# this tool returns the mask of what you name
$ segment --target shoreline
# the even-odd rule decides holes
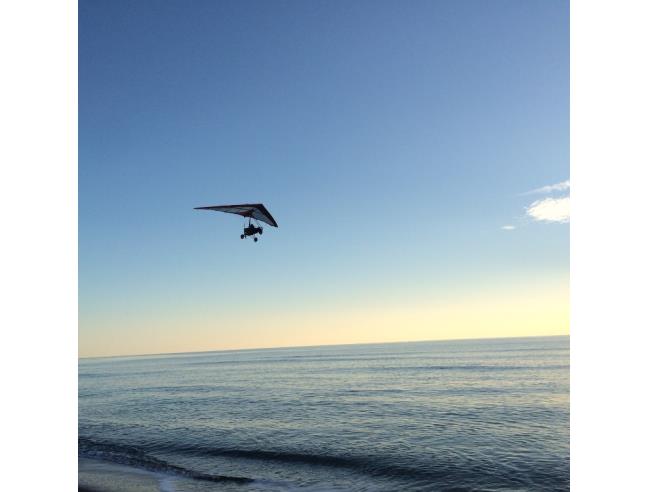
[[[176,480],[173,478],[165,477],[160,474],[130,466],[118,464],[102,460],[78,457],[78,492],[158,492],[162,490],[161,482],[167,479]]]

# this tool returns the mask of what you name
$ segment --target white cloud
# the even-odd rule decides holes
[[[526,213],[536,221],[547,222],[568,223],[570,219],[570,197],[564,197],[560,198],[547,198],[535,201],[526,208]]]
[[[523,193],[524,195],[533,194],[545,194],[555,192],[559,192],[566,191],[570,189],[570,180],[565,180],[565,181],[549,185],[544,186],[530,191]]]
[[[514,230],[516,227],[512,225],[505,225],[500,228],[503,230]]]

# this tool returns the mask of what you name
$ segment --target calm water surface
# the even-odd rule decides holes
[[[250,490],[430,491],[567,490],[569,486],[569,337],[550,337],[255,350],[79,360],[79,457],[132,466],[153,473],[159,480],[161,490],[191,491]]]

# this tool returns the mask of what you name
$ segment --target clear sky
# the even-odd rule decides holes
[[[477,337],[567,334],[569,313],[569,9],[567,0],[285,1],[154,1],[80,0],[79,9],[79,351],[81,356],[192,351],[238,348]],[[268,227],[258,243],[240,240],[241,217],[193,210],[195,206],[263,201],[279,223],[279,230]]]

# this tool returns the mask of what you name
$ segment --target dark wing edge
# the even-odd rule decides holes
[[[256,218],[263,221],[271,226],[278,227],[278,225],[276,221],[270,213],[263,204],[255,204],[256,209],[262,216],[253,216]]]
[[[264,222],[274,227],[278,227],[277,223],[270,213],[263,204],[238,204],[236,205],[224,205],[200,207],[194,207],[195,210],[209,210],[235,214],[245,217],[251,217]]]

